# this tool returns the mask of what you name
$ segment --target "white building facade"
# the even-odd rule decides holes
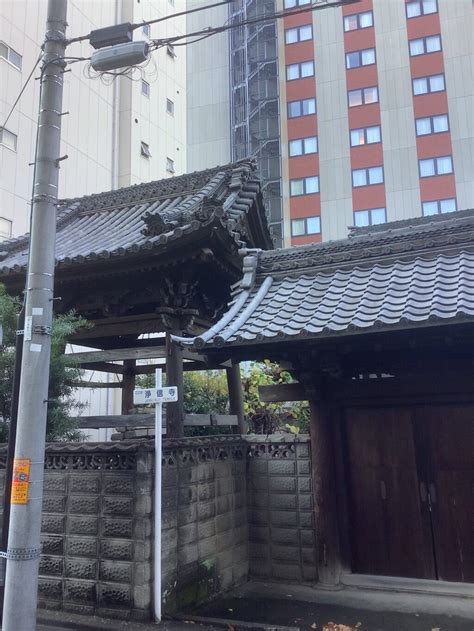
[[[62,133],[61,155],[69,157],[61,163],[59,194],[61,198],[74,197],[183,173],[186,168],[186,50],[177,46],[173,48],[164,47],[152,53],[151,60],[143,70],[134,72],[131,78],[123,77],[112,81],[110,76],[103,79],[94,76],[87,61],[70,64],[64,78]],[[4,129],[0,130],[0,239],[23,234],[28,230],[39,95],[38,67]],[[3,0],[0,4],[0,129],[37,59],[44,36],[47,0]],[[185,9],[186,0],[158,0],[143,2],[132,0],[98,1],[68,0],[68,37],[72,38],[87,34],[92,30],[122,22],[137,24],[149,20],[163,18]],[[186,18],[181,16],[135,30],[134,39],[165,38],[183,34],[186,28]],[[93,51],[88,42],[72,43],[67,50],[68,56],[89,57]]]

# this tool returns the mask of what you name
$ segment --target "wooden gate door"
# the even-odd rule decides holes
[[[418,407],[414,412],[417,426],[421,429],[422,441],[427,448],[427,477],[424,481],[428,500],[430,504],[437,571],[439,580],[474,582],[474,405],[438,405]]]
[[[352,499],[349,520],[352,532],[353,570],[359,573],[426,578],[436,578],[428,507],[421,506],[415,446],[412,424],[412,410],[402,407],[381,408],[353,408],[346,410],[346,433],[349,458],[349,481]]]
[[[362,573],[474,582],[474,547],[472,543],[474,532],[474,405],[450,405],[404,407],[354,408],[346,410],[346,431],[349,466],[348,475],[352,501],[350,517],[353,555],[353,571]]]

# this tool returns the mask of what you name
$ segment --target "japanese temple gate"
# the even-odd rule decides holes
[[[166,357],[169,382],[180,387],[183,369],[199,366],[228,368],[233,413],[242,415],[237,363],[251,358],[280,361],[292,372],[296,383],[261,391],[268,400],[309,400],[311,411],[312,472],[317,538],[317,577],[323,583],[336,584],[354,575],[379,575],[474,583],[473,531],[474,435],[474,211],[354,229],[346,240],[283,250],[272,250],[260,185],[250,160],[215,169],[61,203],[58,221],[56,294],[62,297],[58,311],[76,310],[94,323],[94,329],[77,335],[76,343],[94,348],[84,367],[122,374],[123,414],[129,413],[135,375],[155,366],[136,367],[138,356]],[[0,279],[12,293],[23,290],[27,241],[22,238],[1,245]],[[184,414],[181,401],[168,411],[168,436],[182,436]],[[167,332],[167,346],[162,338],[140,339],[142,333]]]

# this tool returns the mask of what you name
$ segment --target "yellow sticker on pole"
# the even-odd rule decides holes
[[[11,504],[28,504],[28,497],[30,474],[30,469],[31,459],[15,459],[13,466],[13,473],[11,497]]]

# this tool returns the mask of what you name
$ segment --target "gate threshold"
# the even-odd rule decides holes
[[[413,578],[397,577],[374,575],[354,574],[348,574],[341,575],[341,584],[354,589],[373,590],[441,596],[446,596],[474,600],[474,583],[469,583],[453,582],[445,581]]]

